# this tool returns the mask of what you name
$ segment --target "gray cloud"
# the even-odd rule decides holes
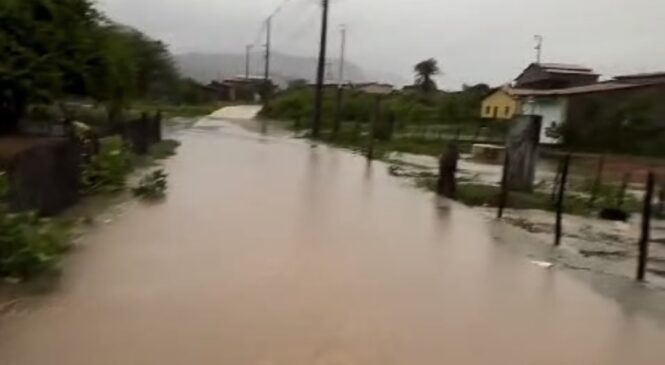
[[[410,80],[413,63],[431,57],[438,59],[445,73],[440,80],[444,87],[455,88],[464,83],[487,82],[495,85],[509,81],[534,58],[533,34],[542,34],[545,38],[544,61],[578,63],[588,65],[607,75],[634,72],[665,70],[665,49],[662,45],[662,36],[665,32],[665,3],[657,0],[427,0],[332,0],[330,51],[335,58],[338,46],[337,24],[346,23],[349,29],[349,58],[366,69],[397,74]],[[284,0],[99,0],[100,5],[113,19],[136,27],[168,43],[174,52],[202,51],[207,52],[243,52],[245,44],[255,42],[261,21]],[[311,56],[316,56],[319,9],[317,0],[290,0],[274,21],[275,49],[281,52]]]

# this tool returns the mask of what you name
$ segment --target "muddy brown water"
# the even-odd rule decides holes
[[[116,365],[247,364],[257,365],[376,364],[665,364],[665,333],[646,317],[623,311],[621,306],[601,296],[563,272],[543,269],[497,245],[489,237],[487,223],[466,207],[455,205],[443,210],[432,197],[387,174],[386,166],[377,162],[369,167],[361,157],[323,146],[313,147],[305,142],[278,137],[263,137],[226,123],[220,128],[193,129],[182,133],[179,155],[166,162],[171,185],[167,201],[152,206],[133,202],[114,221],[87,233],[83,246],[67,258],[60,282],[50,293],[18,305],[0,320],[0,364]]]

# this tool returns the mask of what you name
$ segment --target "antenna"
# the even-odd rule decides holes
[[[536,61],[539,65],[541,63],[542,51],[543,41],[544,39],[542,35],[535,35],[534,38],[536,42],[536,48],[535,46],[536,54]]]

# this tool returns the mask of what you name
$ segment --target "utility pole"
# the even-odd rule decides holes
[[[312,124],[312,138],[318,138],[320,135],[322,112],[323,84],[325,72],[326,49],[327,37],[328,20],[329,0],[322,0],[322,16],[321,35],[316,84],[314,112]]]
[[[535,35],[534,38],[535,39],[537,43],[535,48],[536,50],[536,61],[539,65],[541,62],[542,52],[543,36],[539,35]]]
[[[271,45],[271,32],[272,16],[266,20],[266,33],[265,56],[264,84],[264,89],[263,94],[264,98],[264,102],[267,102],[269,100],[271,92],[270,69]]]
[[[340,26],[341,40],[341,44],[339,65],[338,84],[336,99],[336,108],[334,124],[333,129],[333,136],[336,137],[339,132],[341,126],[342,110],[343,94],[344,72],[345,61],[346,45],[346,29],[345,25]]]
[[[245,78],[248,80],[250,76],[250,53],[253,47],[253,45],[248,45],[246,46],[245,59]]]

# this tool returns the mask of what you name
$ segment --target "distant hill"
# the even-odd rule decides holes
[[[212,80],[241,75],[245,74],[245,56],[237,54],[209,53],[187,53],[174,56],[176,63],[184,76],[190,77],[202,83],[207,83]],[[288,55],[280,53],[273,53],[271,60],[271,73],[278,83],[280,79],[282,84],[289,80],[299,79],[314,80],[316,72],[317,60],[312,58]],[[345,64],[345,79],[354,82],[360,82],[377,81],[399,83],[393,75],[374,74],[366,73],[362,68],[348,60]],[[263,75],[264,64],[262,55],[253,54],[251,60],[251,75]],[[336,81],[339,67],[339,60],[331,60],[327,72],[327,78]]]

